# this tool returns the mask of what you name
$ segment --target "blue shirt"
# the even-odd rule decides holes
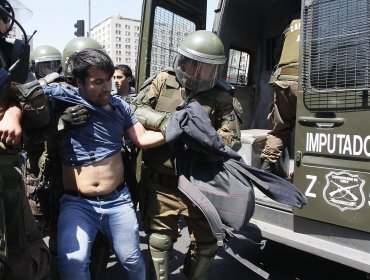
[[[63,164],[71,166],[88,165],[113,155],[117,153],[122,148],[124,132],[138,121],[134,115],[128,104],[119,98],[109,96],[109,104],[112,108],[111,112],[102,108],[91,104],[81,97],[77,88],[63,86],[59,84],[43,86],[44,94],[51,97],[55,100],[57,110],[63,110],[68,106],[79,104],[83,105],[91,111],[91,116],[87,124],[83,126],[66,130],[63,136],[60,140],[60,151]]]

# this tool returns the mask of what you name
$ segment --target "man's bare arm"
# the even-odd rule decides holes
[[[128,136],[138,148],[151,148],[159,146],[165,143],[165,139],[162,133],[158,131],[156,131],[146,130],[140,122],[137,122],[137,123],[129,128],[126,132]]]
[[[17,145],[21,139],[22,133],[21,123],[22,113],[21,109],[15,104],[13,102],[5,112],[3,118],[0,122],[0,141],[8,145]]]

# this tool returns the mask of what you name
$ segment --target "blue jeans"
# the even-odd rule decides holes
[[[58,266],[61,278],[70,280],[74,279],[78,280],[91,279],[89,269],[91,250],[97,231],[102,232],[114,250],[118,261],[122,265],[125,274],[122,278],[127,279],[144,280],[146,277],[146,268],[144,259],[139,246],[139,234],[136,216],[128,189],[126,188],[113,194],[107,199],[98,201],[76,196],[65,195],[61,198],[60,205],[60,212],[57,237]]]

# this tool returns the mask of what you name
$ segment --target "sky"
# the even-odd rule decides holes
[[[74,25],[77,20],[85,20],[85,31],[88,30],[89,6],[89,0],[20,0],[22,4],[33,12],[32,18],[25,22],[20,22],[28,35],[32,34],[36,29],[37,31],[33,38],[33,48],[43,45],[52,45],[62,52],[64,47],[69,41],[75,37],[74,33],[76,29]],[[142,0],[90,0],[91,14],[91,28],[107,18],[111,16],[119,16],[135,19],[141,19]],[[217,6],[218,0],[208,0],[207,11],[207,30],[211,30],[213,22],[214,12]]]

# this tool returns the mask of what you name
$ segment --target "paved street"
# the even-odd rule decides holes
[[[366,275],[364,273],[320,258],[270,241],[267,242],[263,250],[247,241],[241,241],[237,239],[233,239],[228,242],[238,253],[256,265],[270,273],[270,279],[275,280],[339,280],[343,279],[354,280],[366,280]],[[234,259],[222,249],[219,249],[216,259],[212,264],[208,273],[207,279],[212,280],[262,280],[263,278],[259,276]],[[171,280],[186,280],[182,273],[182,266],[188,244],[188,240],[187,228],[184,228],[180,239],[175,243],[171,265]],[[102,278],[104,280],[116,280],[120,279],[120,269],[112,255],[108,267]],[[147,259],[147,243],[144,232],[141,232],[142,244],[142,249]]]
[[[291,248],[268,240],[263,250],[249,242],[236,239],[232,239],[227,243],[239,254],[270,274],[270,280],[364,280],[368,279],[364,273],[342,265]],[[250,270],[236,260],[220,248],[216,257],[210,268],[206,279],[213,280],[263,280],[263,278]],[[182,230],[182,235],[174,246],[173,255],[170,267],[171,275],[169,280],[187,280],[182,273],[182,266],[189,242],[187,229],[185,226]],[[113,254],[110,258],[106,271],[103,272],[99,280],[115,280],[122,279],[122,274]],[[148,255],[147,242],[145,233],[141,231],[141,247],[147,261]],[[46,236],[45,240],[48,245],[48,239]]]

